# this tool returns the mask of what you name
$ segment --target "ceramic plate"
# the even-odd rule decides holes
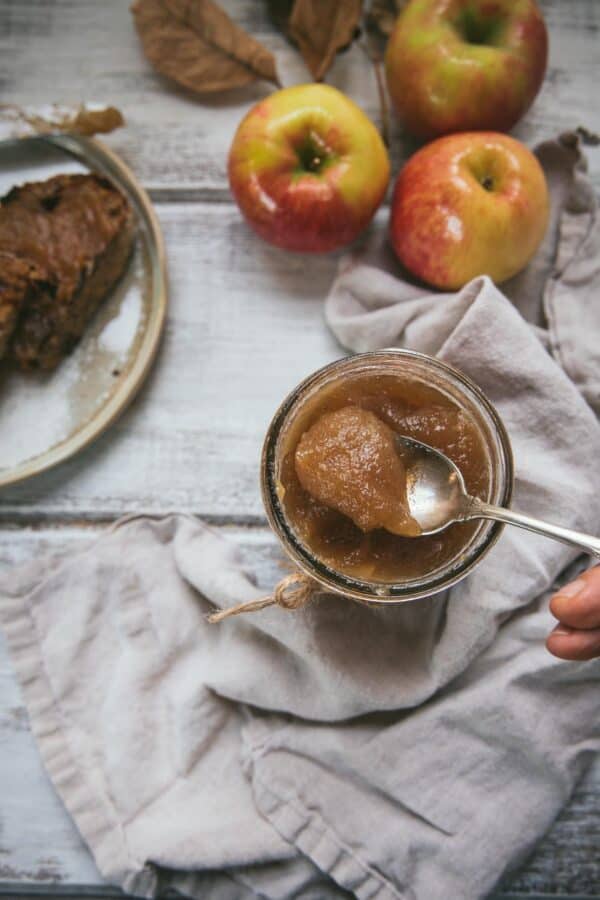
[[[74,351],[50,374],[21,373],[4,361],[0,367],[0,487],[32,477],[70,457],[86,446],[111,425],[131,400],[147,375],[158,347],[166,312],[166,268],[162,236],[149,198],[125,164],[111,151],[96,140],[67,135],[28,138],[0,144],[0,197],[13,186],[28,181],[42,180],[59,173],[98,171],[108,176],[128,197],[136,213],[138,226],[134,251],[125,275],[101,306]]]

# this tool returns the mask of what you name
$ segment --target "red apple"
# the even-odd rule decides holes
[[[409,130],[420,137],[429,138],[451,132],[473,130],[509,131],[531,105],[542,83],[546,67],[548,39],[544,20],[534,0],[410,0],[398,18],[388,44],[385,61],[388,86],[395,109]]]
[[[536,251],[545,233],[549,212],[549,198],[545,177],[537,158],[521,143],[507,135],[491,132],[475,132],[446,136],[428,144],[411,157],[399,174],[393,194],[391,220],[391,241],[398,258],[409,271],[427,283],[443,289],[458,289],[477,275],[488,274],[497,284],[511,277],[524,267]]]
[[[355,103],[333,87],[321,84],[309,84],[284,89],[272,94],[251,109],[238,127],[230,149],[228,167],[230,186],[240,209],[251,226],[266,241],[289,250],[313,252],[324,252],[345,246],[357,237],[370,221],[383,198],[388,184],[390,171],[388,154],[376,128]]]

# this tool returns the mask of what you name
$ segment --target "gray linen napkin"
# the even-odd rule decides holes
[[[573,550],[530,534],[508,529],[480,567],[452,590],[403,607],[366,608],[339,597],[323,596],[295,614],[273,609],[209,627],[205,613],[265,594],[266,585],[255,585],[235,545],[193,518],[172,516],[159,520],[137,517],[121,523],[84,551],[64,561],[40,560],[5,575],[0,583],[0,614],[46,768],[106,878],[146,897],[169,885],[192,897],[220,900],[257,896],[280,900],[356,896],[364,900],[473,900],[484,897],[506,870],[521,861],[553,820],[600,744],[600,662],[566,663],[549,656],[542,643],[553,622],[546,606],[551,586],[582,565]],[[400,342],[434,353],[472,375],[498,407],[511,433],[517,466],[515,506],[583,530],[600,531],[600,427],[590,405],[598,396],[598,350],[588,335],[598,233],[593,211],[571,204],[585,182],[574,171],[578,149],[563,143],[546,147],[562,178],[551,182],[555,202],[552,238],[533,267],[509,286],[512,299],[523,307],[537,284],[541,303],[526,309],[532,328],[488,278],[478,278],[456,295],[432,295],[403,281],[381,243],[346,261],[327,304],[328,321],[345,344],[360,349]],[[540,259],[552,264],[554,239],[560,265],[548,279]]]

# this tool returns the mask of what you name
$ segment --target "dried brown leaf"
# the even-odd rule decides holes
[[[406,0],[372,0],[365,18],[367,29],[380,35],[386,38],[390,36],[396,20],[401,10],[406,4]]]
[[[81,104],[77,106],[56,105],[48,105],[41,107],[21,107],[14,104],[0,104],[0,137],[11,136],[18,137],[36,134],[47,134],[61,132],[68,132],[88,136],[99,133],[108,133],[123,125],[124,119],[120,111],[112,106],[107,107],[96,104]]]
[[[88,109],[82,106],[75,117],[69,130],[81,135],[88,136],[99,133],[108,133],[125,124],[125,122],[121,113],[116,107],[108,107],[101,109]]]
[[[132,11],[145,54],[158,71],[182,85],[200,94],[210,93],[242,86],[261,78],[279,86],[274,57],[266,48],[233,22],[225,12],[211,0],[136,0],[132,7]]]
[[[295,0],[285,29],[288,36],[298,47],[315,80],[321,81],[332,63],[336,54],[350,45],[360,32],[360,23],[362,11],[362,0]],[[284,5],[279,3],[280,10]]]
[[[294,4],[294,0],[267,0],[267,5],[269,14],[275,26],[285,33],[289,38],[288,31],[288,24]]]
[[[576,128],[576,133],[580,138],[584,145],[596,147],[600,145],[600,135],[587,129],[585,126],[580,126]]]

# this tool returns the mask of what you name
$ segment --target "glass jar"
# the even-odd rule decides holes
[[[299,416],[313,405],[316,397],[340,381],[359,375],[397,377],[403,381],[418,382],[443,394],[474,423],[487,458],[489,481],[488,496],[481,499],[502,506],[509,506],[513,488],[513,459],[507,432],[497,412],[478,387],[464,374],[437,359],[414,351],[391,349],[359,354],[331,363],[308,377],[292,391],[277,410],[267,432],[262,452],[261,479],[264,506],[271,526],[289,556],[300,570],[319,583],[324,589],[368,603],[401,602],[418,599],[448,588],[466,576],[483,558],[500,536],[502,524],[488,520],[480,520],[458,552],[438,568],[391,583],[365,580],[337,570],[318,557],[296,532],[287,517],[281,495],[281,467],[284,456],[290,449],[290,433]]]

